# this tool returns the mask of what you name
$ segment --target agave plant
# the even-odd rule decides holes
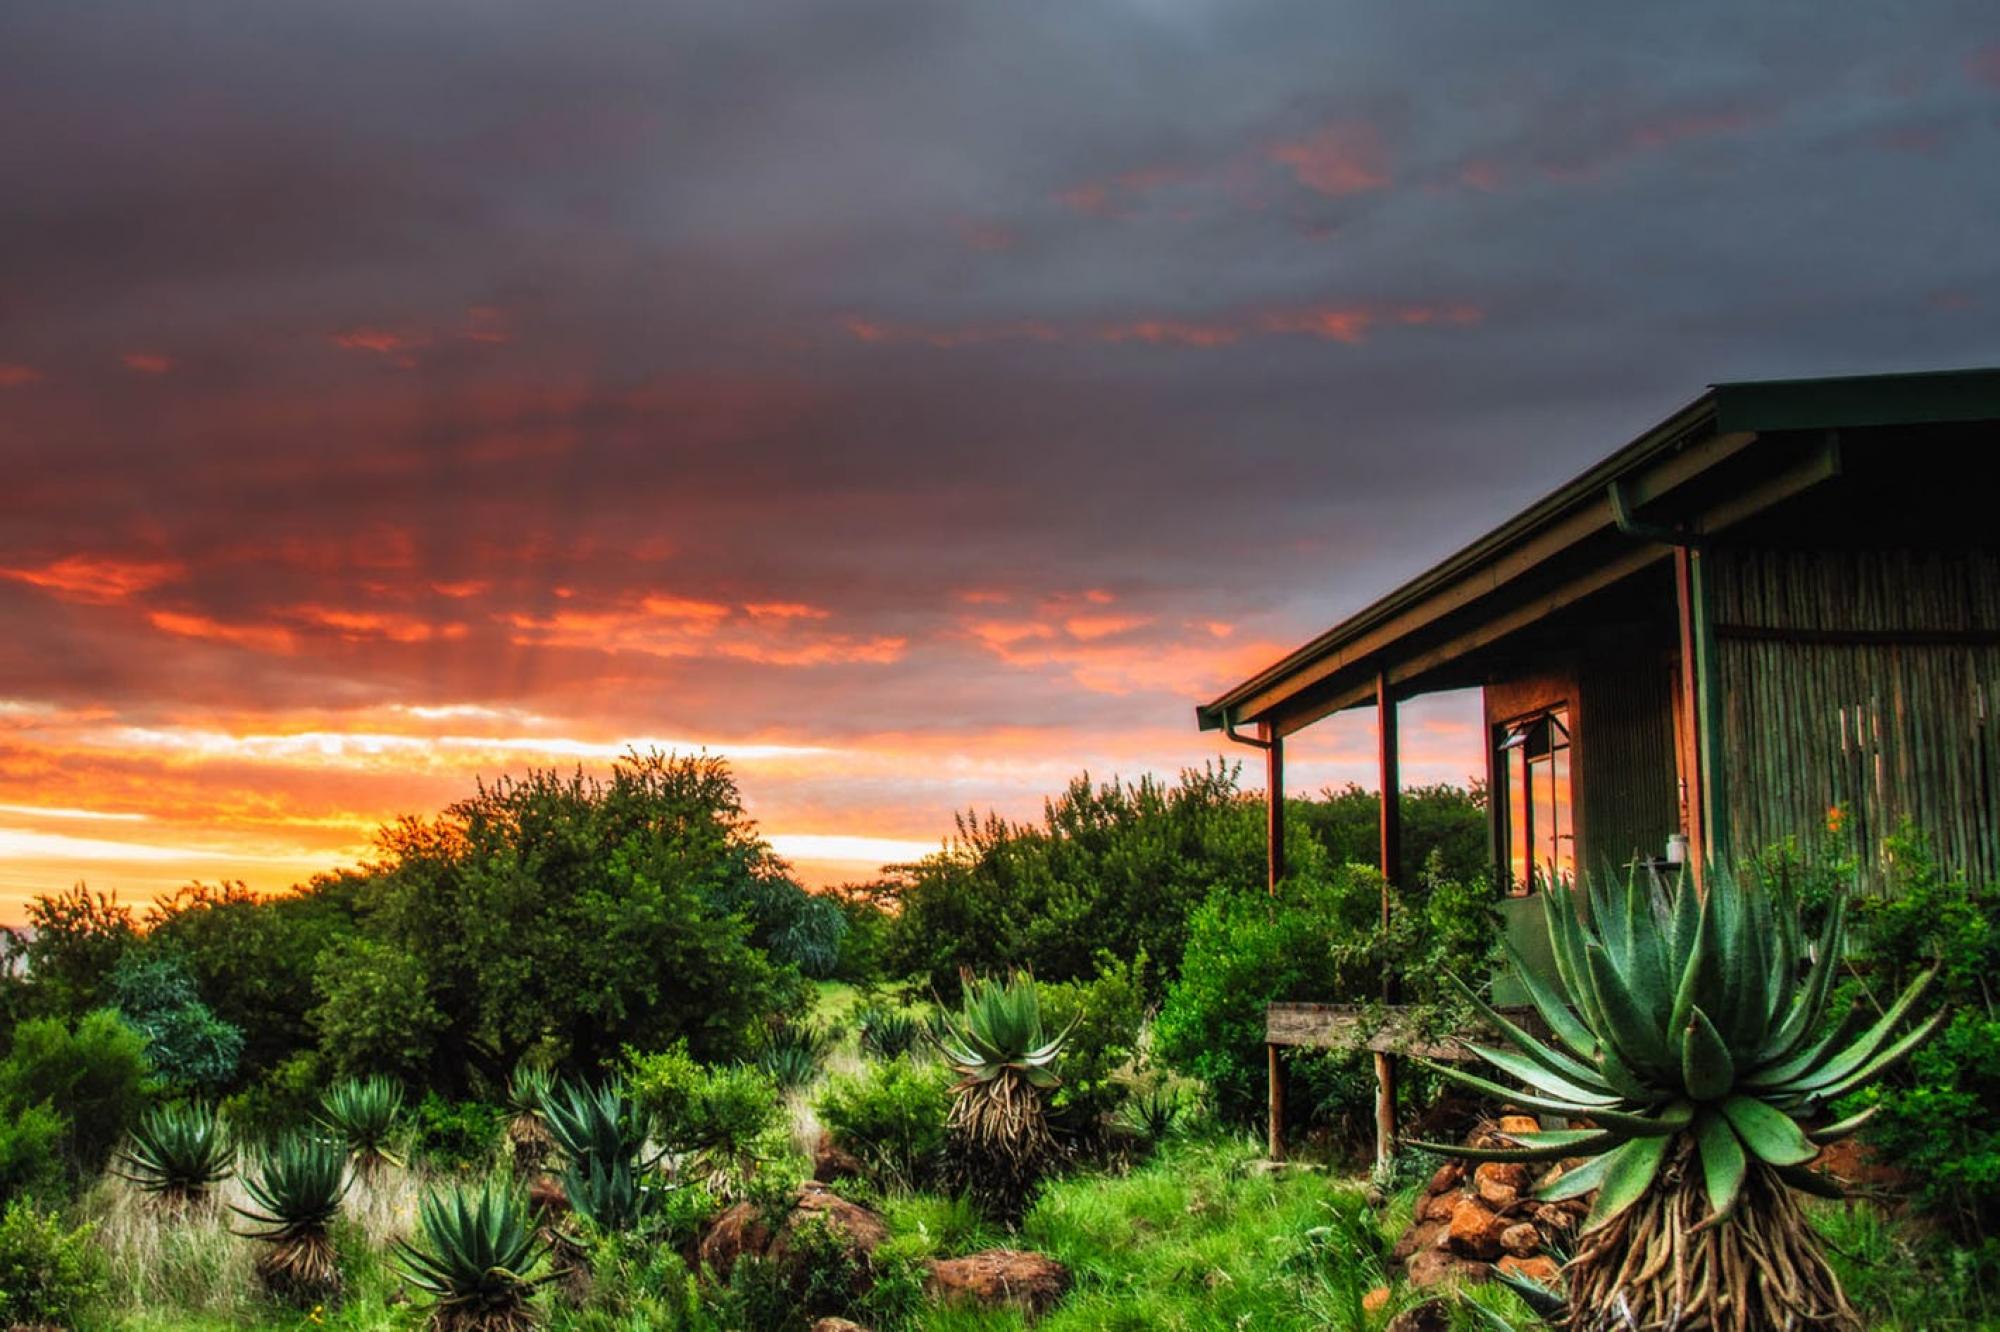
[[[660,1155],[646,1156],[649,1120],[622,1086],[614,1082],[597,1088],[564,1082],[544,1100],[548,1131],[570,1161],[560,1176],[569,1203],[577,1212],[604,1230],[630,1230],[640,1224],[657,1194],[645,1186],[644,1178],[658,1162]]]
[[[1168,1139],[1179,1125],[1184,1111],[1184,1102],[1179,1090],[1161,1083],[1134,1095],[1127,1103],[1124,1116],[1126,1123],[1151,1143],[1158,1144]]]
[[[947,1124],[952,1172],[963,1186],[1004,1221],[1018,1221],[1041,1178],[1057,1155],[1042,1095],[1061,1084],[1054,1067],[1077,1020],[1051,1039],[1044,1030],[1033,977],[1018,972],[1002,980],[965,977],[962,1007],[957,1017],[943,1016],[932,1038],[949,1064],[960,1074]]]
[[[232,1206],[256,1228],[237,1233],[271,1245],[254,1267],[269,1294],[302,1306],[331,1301],[341,1292],[341,1275],[328,1227],[337,1214],[348,1187],[346,1153],[338,1143],[300,1135],[284,1139],[263,1159],[257,1172],[244,1178],[244,1188],[255,1207]]]
[[[213,1187],[233,1174],[236,1148],[215,1111],[201,1102],[157,1107],[144,1114],[117,1159],[113,1171],[164,1204],[183,1208],[205,1201]]]
[[[324,1095],[319,1121],[352,1154],[357,1172],[363,1179],[372,1180],[385,1164],[399,1164],[387,1148],[403,1104],[402,1086],[383,1076],[372,1076],[365,1079],[350,1079],[334,1087]]]
[[[891,1059],[919,1048],[924,1038],[924,1026],[917,1016],[905,1010],[869,1008],[860,1017],[860,1042],[864,1051],[880,1059]]]
[[[1875,1021],[1857,1004],[1828,1026],[1829,999],[1844,945],[1845,905],[1836,902],[1808,955],[1792,900],[1711,869],[1703,895],[1684,882],[1672,893],[1652,874],[1543,894],[1558,983],[1542,981],[1515,954],[1511,960],[1553,1039],[1540,1040],[1467,993],[1513,1049],[1469,1048],[1526,1087],[1516,1090],[1456,1069],[1431,1064],[1440,1075],[1524,1108],[1588,1125],[1554,1132],[1508,1135],[1517,1147],[1483,1150],[1423,1143],[1430,1150],[1464,1157],[1520,1161],[1589,1158],[1543,1185],[1539,1196],[1554,1201],[1597,1193],[1568,1272],[1571,1328],[1853,1327],[1857,1320],[1799,1208],[1794,1190],[1825,1193],[1834,1186],[1806,1168],[1822,1144],[1854,1132],[1868,1114],[1826,1124],[1828,1105],[1881,1075],[1931,1034],[1944,1014],[1896,1034],[1931,979],[1923,974]]]
[[[525,1173],[532,1174],[541,1170],[556,1143],[547,1126],[545,1105],[554,1087],[554,1077],[548,1069],[524,1063],[516,1067],[509,1081],[506,1100],[509,1114],[505,1132],[517,1166]]]
[[[395,1241],[396,1255],[405,1277],[434,1300],[429,1326],[439,1332],[518,1332],[535,1327],[540,1319],[531,1301],[536,1288],[548,1280],[548,1251],[533,1229],[522,1202],[504,1182],[490,1180],[477,1188],[462,1185],[426,1195],[419,1207],[417,1239]]]
[[[756,1064],[782,1091],[810,1085],[818,1076],[823,1059],[832,1042],[831,1034],[822,1027],[786,1022],[777,1025],[768,1032],[757,1054]]]

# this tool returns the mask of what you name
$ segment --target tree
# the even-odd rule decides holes
[[[28,904],[27,913],[31,936],[25,949],[34,1010],[43,1014],[74,1017],[112,1002],[109,984],[111,971],[138,934],[131,909],[117,902],[116,894],[93,893],[80,882],[67,892],[37,897]]]

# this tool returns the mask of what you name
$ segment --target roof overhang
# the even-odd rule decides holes
[[[1195,711],[1202,730],[1262,724],[1281,735],[1375,697],[1379,685],[1408,686],[1467,654],[1670,556],[1675,542],[1718,532],[1837,474],[1840,458],[1828,432],[1896,425],[2000,420],[2000,368],[1933,373],[1717,384],[1666,420],[1504,524]]]

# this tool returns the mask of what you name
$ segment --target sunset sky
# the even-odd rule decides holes
[[[1716,380],[2000,363],[2000,7],[1978,3],[1418,6],[1330,0],[642,3],[9,1],[0,29],[0,923],[30,895],[83,880],[137,902],[195,877],[275,888],[364,856],[380,821],[442,806],[484,775],[540,764],[599,766],[631,744],[725,753],[773,844],[816,883],[934,850],[957,808],[1030,815],[1070,774],[1168,773],[1235,749],[1194,731],[1192,707],[1552,488]],[[1481,769],[1474,702],[1458,695],[1406,710],[1406,776],[1459,781]],[[1371,776],[1373,735],[1365,714],[1299,736],[1292,767],[1300,788]]]

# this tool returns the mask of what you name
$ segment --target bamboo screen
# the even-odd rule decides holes
[[[2000,880],[2000,635],[2000,559],[1989,552],[1717,550],[1708,553],[1708,591],[1718,647],[1726,796],[1730,813],[1730,855],[1747,855],[1791,836],[1807,848],[1837,805],[1855,836],[1867,886],[1879,888],[1882,842],[1906,818],[1926,834],[1942,861],[1981,881]]]

